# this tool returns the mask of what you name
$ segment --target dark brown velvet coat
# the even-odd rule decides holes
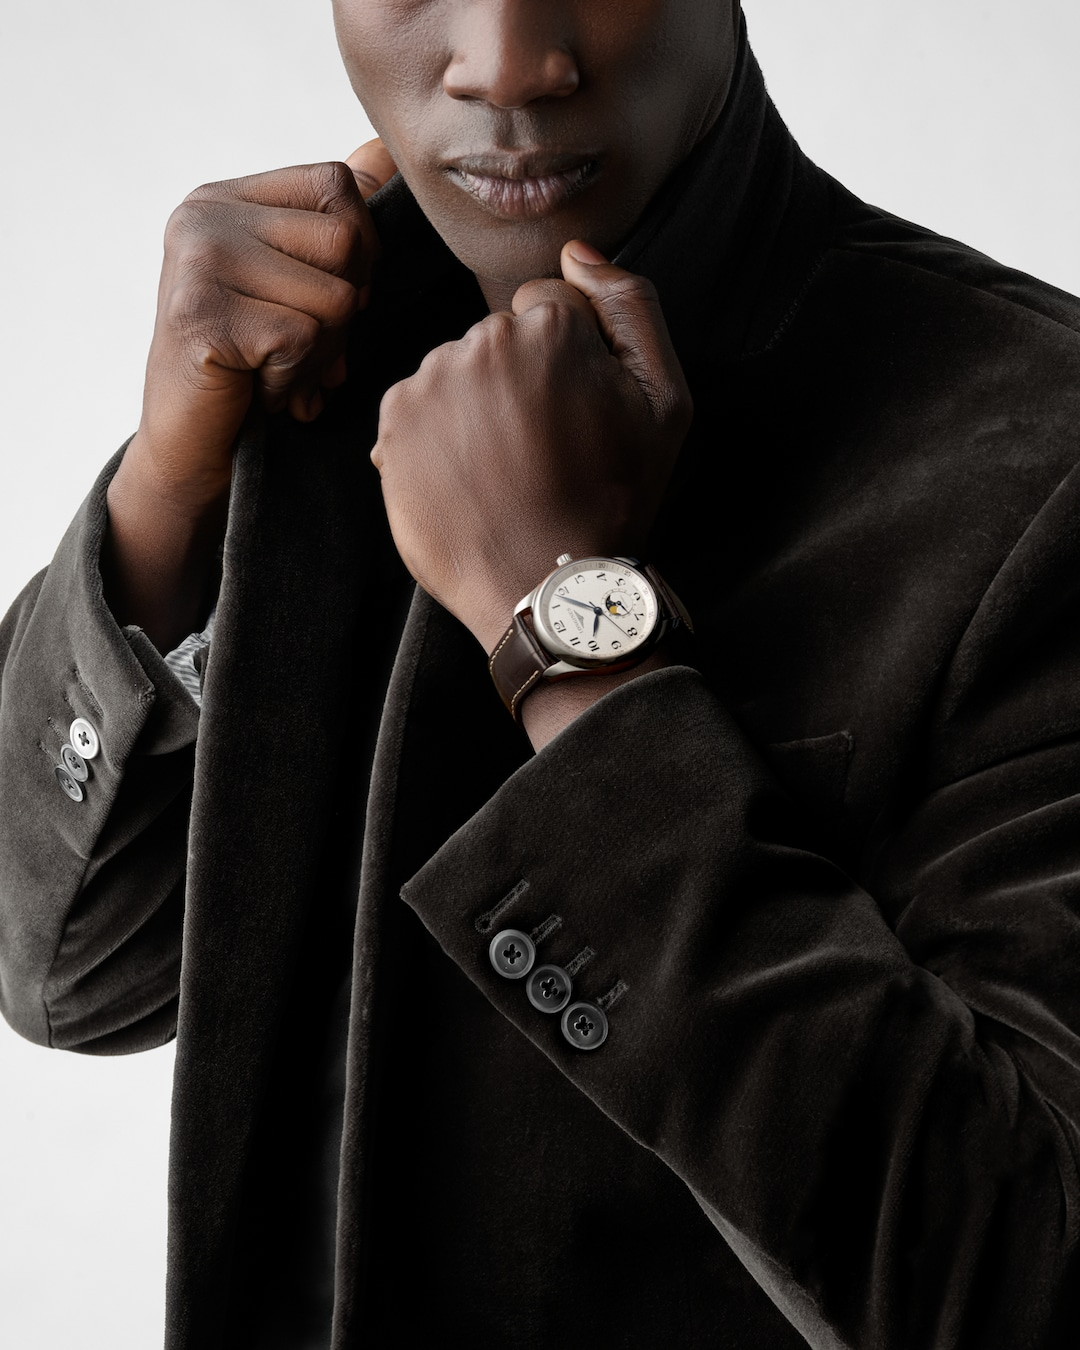
[[[746,52],[722,124],[665,191],[619,261],[654,277],[696,400],[696,416],[651,554],[696,617],[697,637],[675,666],[619,688],[534,757],[498,705],[472,638],[421,593],[398,640],[406,592],[367,459],[380,391],[483,312],[473,284],[435,240],[399,182],[375,206],[388,251],[373,309],[355,333],[358,380],[313,428],[273,420],[241,445],[201,721],[141,632],[117,628],[103,603],[96,562],[104,518],[104,474],[47,572],[33,580],[5,621],[0,737],[0,998],[11,1025],[41,1044],[113,1054],[178,1038],[170,1188],[169,1350],[309,1344],[290,1323],[293,1173],[313,1146],[310,1064],[321,1066],[355,916],[348,1043],[344,1089],[334,1348],[468,1339],[480,1346],[978,1347],[985,1350],[1075,1346],[1080,1094],[1080,304],[858,201],[802,158],[770,105]],[[593,951],[576,980],[584,998],[617,992],[603,1049],[582,1055],[486,962],[494,924],[533,928],[556,915],[547,960]],[[81,806],[59,794],[51,767],[74,714],[96,721],[104,748]]]

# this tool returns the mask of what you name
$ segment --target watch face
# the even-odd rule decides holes
[[[533,622],[543,645],[561,658],[578,665],[608,664],[624,660],[647,642],[658,621],[659,609],[656,593],[644,574],[615,559],[585,558],[558,568],[544,585],[533,608]]]

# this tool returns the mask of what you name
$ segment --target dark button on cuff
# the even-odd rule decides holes
[[[526,985],[526,993],[532,1005],[543,1013],[559,1013],[569,1002],[572,991],[572,982],[566,971],[555,965],[546,964],[535,968],[530,975]]]
[[[80,783],[85,783],[89,777],[89,768],[86,762],[70,744],[64,744],[61,749],[60,754],[62,765],[74,780]]]
[[[57,765],[54,770],[58,783],[65,794],[74,802],[83,802],[85,794],[81,785],[69,772],[63,765]]]
[[[492,940],[489,946],[489,959],[496,972],[507,979],[520,979],[526,976],[533,967],[535,960],[535,945],[528,935],[518,930],[508,929],[500,932]]]
[[[571,1004],[562,1014],[561,1026],[564,1037],[574,1047],[583,1050],[592,1050],[598,1048],[606,1040],[608,1033],[608,1023],[604,1012],[592,1003],[578,1001]]]
[[[72,723],[69,730],[69,736],[70,742],[77,752],[86,760],[92,760],[98,755],[100,748],[100,741],[97,731],[89,721],[83,718],[77,718]]]

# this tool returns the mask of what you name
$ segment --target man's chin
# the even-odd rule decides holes
[[[444,240],[462,264],[475,274],[490,305],[495,295],[498,299],[497,308],[507,308],[515,291],[529,281],[541,278],[558,278],[562,276],[560,257],[563,245],[578,234],[567,226],[553,231],[548,221],[548,229],[530,228],[520,224],[479,236],[475,231],[442,233]]]

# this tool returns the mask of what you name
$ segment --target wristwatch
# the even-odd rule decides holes
[[[509,712],[520,723],[520,704],[541,679],[550,681],[588,674],[609,674],[628,669],[642,661],[668,632],[682,624],[694,631],[688,613],[652,566],[628,557],[589,556],[575,560],[567,553],[558,557],[556,568],[515,606],[513,621],[489,657],[489,672]]]

